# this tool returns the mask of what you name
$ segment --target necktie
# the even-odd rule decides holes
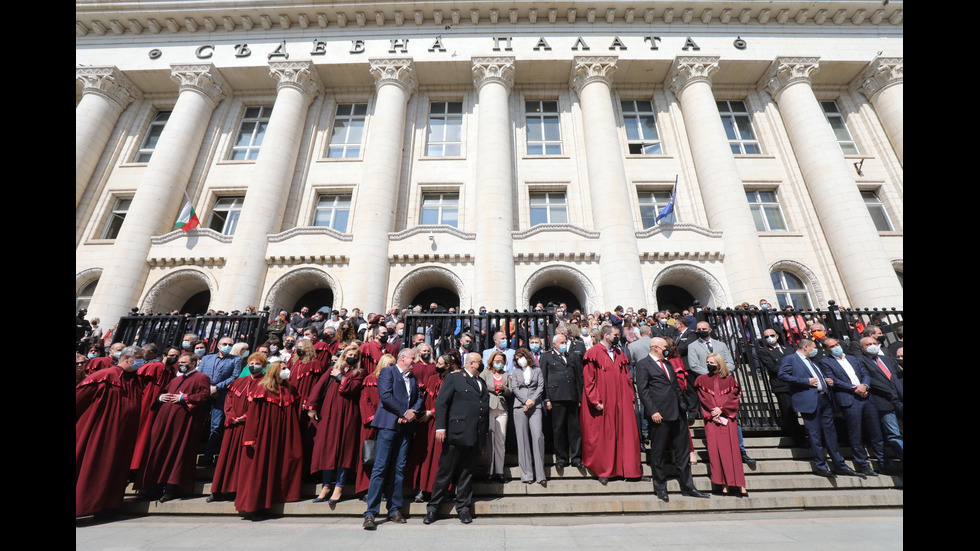
[[[879,358],[875,358],[875,360],[877,364],[880,369],[886,376],[890,381],[891,379],[891,374],[890,372],[884,364]]]
[[[822,377],[817,374],[816,369],[811,360],[808,357],[805,361],[811,374],[818,382],[818,387],[821,392],[826,392],[825,382]]]
[[[659,362],[669,381],[671,380],[670,373],[665,364],[664,360],[660,358]]]
[[[713,347],[709,340],[707,343],[706,341],[706,345],[709,350],[709,351],[713,353]]]

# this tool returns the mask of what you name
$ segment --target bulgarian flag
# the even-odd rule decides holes
[[[180,213],[175,225],[180,229],[187,231],[198,227],[200,223],[189,197],[185,190],[185,203]]]

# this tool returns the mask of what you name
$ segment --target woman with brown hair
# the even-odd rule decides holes
[[[705,434],[709,458],[711,482],[722,487],[721,495],[728,495],[728,487],[738,487],[742,497],[748,496],[738,439],[737,413],[739,405],[740,387],[730,373],[725,361],[719,353],[712,353],[705,358],[708,373],[698,377],[694,384],[700,400],[705,424]]]
[[[509,381],[515,397],[513,411],[517,441],[519,464],[522,482],[529,484],[534,482],[546,486],[546,478],[544,468],[544,438],[542,429],[544,378],[540,369],[536,364],[530,351],[525,348],[520,348],[514,352],[514,369],[510,375]]]
[[[361,357],[359,349],[353,345],[349,345],[340,354],[331,372],[321,377],[303,405],[309,417],[316,425],[310,473],[323,471],[323,487],[314,502],[326,501],[333,505],[340,500],[346,480],[356,466],[361,445],[360,434],[361,419],[359,405],[360,396],[365,374],[360,364]],[[328,500],[327,495],[331,486],[335,486],[333,493]]]
[[[513,394],[508,375],[505,370],[506,366],[506,354],[499,350],[492,353],[488,359],[487,368],[480,375],[489,389],[489,401],[490,435],[487,439],[487,457],[490,461],[489,474],[491,481],[504,482],[503,471],[506,441],[507,419],[507,402],[506,397]]]

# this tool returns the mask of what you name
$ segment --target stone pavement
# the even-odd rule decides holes
[[[374,533],[362,530],[358,519],[288,517],[252,522],[233,517],[152,516],[123,518],[101,524],[90,517],[76,522],[76,550],[182,549],[235,550],[317,549],[342,551],[395,549],[414,550],[511,551],[673,549],[712,549],[764,551],[823,550],[895,551],[903,548],[904,511],[863,509],[855,511],[780,511],[776,512],[615,516],[515,517],[477,518],[467,527],[454,518],[441,520],[430,526],[423,525],[419,516],[409,519],[407,525],[380,524]]]

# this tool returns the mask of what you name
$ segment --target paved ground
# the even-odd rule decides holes
[[[478,551],[619,550],[642,549],[788,551],[798,550],[861,551],[892,551],[902,549],[904,516],[901,510],[860,510],[848,512],[826,511],[601,517],[479,518],[466,527],[453,517],[425,527],[418,516],[405,525],[381,524],[375,532],[363,531],[357,519],[283,518],[252,522],[233,517],[189,517],[171,516],[131,517],[100,524],[90,518],[76,521],[76,549],[100,551],[138,549],[227,549],[237,551],[286,549],[295,550],[318,549],[331,551],[430,550]]]

